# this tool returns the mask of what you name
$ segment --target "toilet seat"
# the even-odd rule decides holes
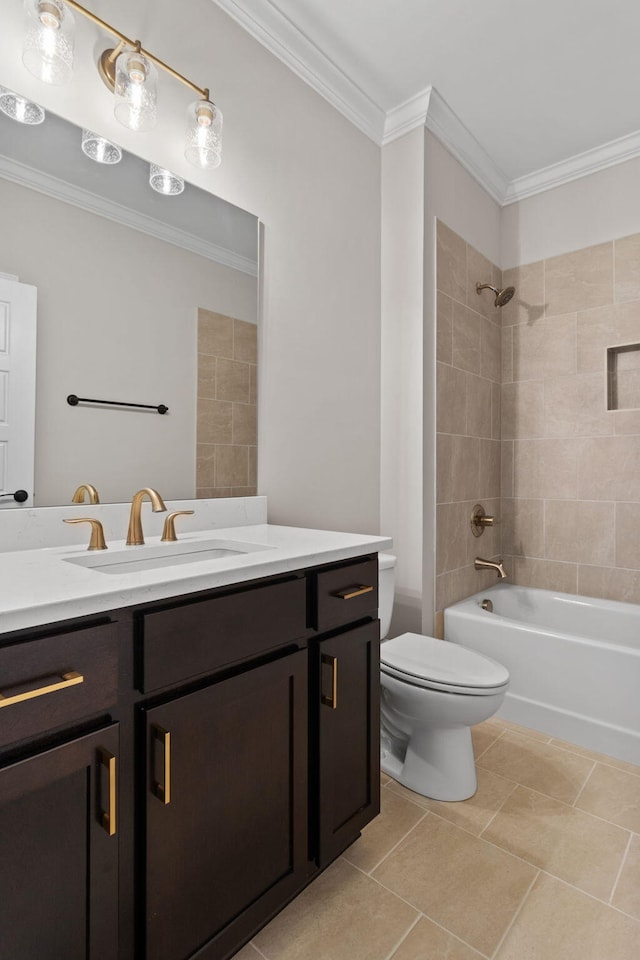
[[[445,692],[478,696],[494,694],[504,689],[509,681],[509,673],[503,665],[477,652],[456,644],[421,635],[407,633],[381,644],[380,663],[382,672],[412,685]]]

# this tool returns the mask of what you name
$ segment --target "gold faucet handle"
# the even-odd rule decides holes
[[[184,515],[191,515],[195,512],[192,510],[183,510],[170,513],[165,520],[161,541],[164,542],[174,542],[178,540],[175,529],[175,518]]]
[[[102,523],[98,520],[91,518],[73,518],[71,519],[64,519],[63,522],[71,524],[86,523],[91,523],[91,533],[90,540],[87,550],[102,550],[108,548],[105,541]]]

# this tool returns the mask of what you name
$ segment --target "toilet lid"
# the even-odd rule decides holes
[[[427,685],[431,682],[441,687],[480,689],[490,690],[506,685],[509,680],[509,673],[503,665],[481,654],[457,644],[421,635],[407,633],[381,644],[380,658],[382,669],[400,678],[404,675],[409,682]]]

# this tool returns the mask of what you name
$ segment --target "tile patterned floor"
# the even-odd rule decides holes
[[[247,945],[234,960],[547,960],[640,960],[640,768],[494,718],[473,729],[479,787],[475,797],[462,803],[443,803],[420,797],[383,775],[381,815],[363,831],[362,837]]]

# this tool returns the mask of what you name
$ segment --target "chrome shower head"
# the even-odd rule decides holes
[[[513,297],[515,293],[515,289],[512,285],[503,289],[499,289],[489,284],[480,284],[479,281],[476,285],[476,291],[479,295],[482,289],[489,289],[495,293],[494,307],[498,308],[502,307],[508,303]]]

